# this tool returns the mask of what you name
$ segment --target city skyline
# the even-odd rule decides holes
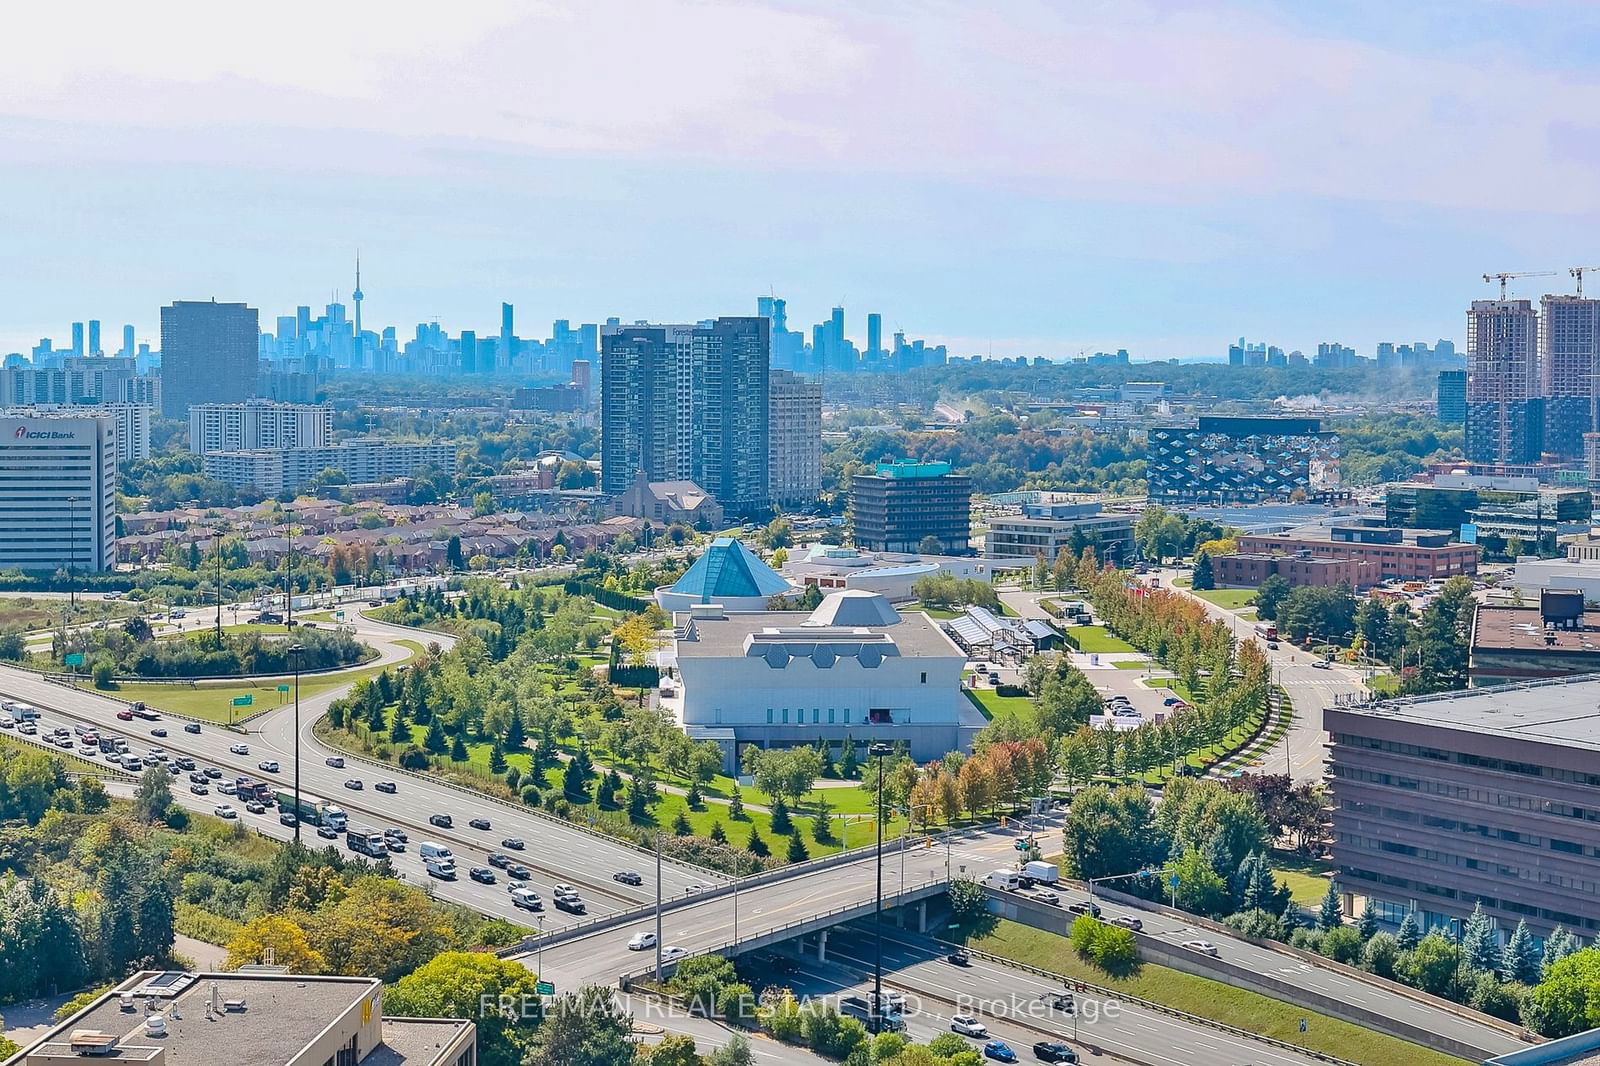
[[[1463,337],[1460,295],[1485,270],[1556,269],[1593,260],[1579,243],[1597,215],[1595,132],[1579,120],[1600,97],[1594,60],[1600,13],[1579,4],[1318,10],[1262,2],[1195,8],[1158,3],[1060,11],[1043,4],[1007,20],[894,8],[842,13],[810,5],[521,7],[487,4],[448,14],[413,6],[320,13],[317,35],[292,33],[294,7],[249,31],[168,11],[103,10],[80,25],[44,8],[19,15],[33,48],[0,75],[0,133],[15,164],[0,182],[19,219],[1,280],[0,351],[18,350],[90,311],[154,339],[154,309],[175,298],[241,301],[277,314],[322,288],[348,291],[355,249],[362,249],[366,322],[494,324],[493,303],[513,301],[529,321],[677,320],[690,307],[705,315],[746,313],[752,293],[774,289],[789,300],[795,323],[819,321],[835,303],[871,311],[959,354],[1068,356],[1126,346],[1136,358],[1224,358],[1226,341],[1243,333],[1307,351],[1329,337],[1368,352],[1380,339]],[[634,78],[604,76],[578,58],[601,46],[628,59]],[[668,58],[688,51],[721,55],[702,73]],[[537,65],[494,61],[538,53]]]

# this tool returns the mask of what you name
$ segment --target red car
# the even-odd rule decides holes
[[[125,709],[117,712],[116,717],[120,720],[127,721],[131,721],[134,717],[131,711]]]

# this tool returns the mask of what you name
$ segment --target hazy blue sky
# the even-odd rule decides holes
[[[1519,295],[1571,285],[1564,268],[1600,261],[1600,6],[1589,2],[1251,2],[751,3],[486,0],[229,6],[170,0],[160,4],[32,5],[9,12],[0,107],[0,351],[24,350],[43,334],[66,340],[70,320],[98,317],[113,348],[125,320],[153,340],[159,305],[174,298],[246,299],[270,318],[348,291],[354,251],[363,250],[366,323],[496,329],[500,299],[514,301],[522,335],[544,336],[552,319],[680,319],[753,311],[755,294],[775,289],[803,329],[841,301],[859,338],[866,312],[963,353],[1066,355],[1124,345],[1138,357],[1217,357],[1238,334],[1307,350],[1336,339],[1369,353],[1376,340],[1461,339],[1463,311],[1488,270],[1561,269],[1562,278],[1523,281]]]

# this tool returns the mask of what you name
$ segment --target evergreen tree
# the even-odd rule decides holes
[[[513,709],[505,740],[505,746],[508,751],[519,751],[525,746],[526,736],[520,710]]]
[[[788,862],[792,863],[805,862],[810,856],[801,833],[796,832],[790,835],[786,856]]]
[[[1318,924],[1321,929],[1326,931],[1338,928],[1343,924],[1342,912],[1340,905],[1340,897],[1335,884],[1330,880],[1327,891],[1324,896],[1319,907]]]
[[[753,854],[762,857],[770,856],[770,848],[760,834],[758,826],[752,825],[746,849]]]
[[[1545,945],[1541,960],[1541,977],[1547,975],[1554,964],[1579,950],[1579,945],[1575,937],[1562,926],[1558,925],[1545,940]]]
[[[744,810],[741,791],[739,785],[734,784],[729,804],[729,816],[732,821],[744,820]]]
[[[720,820],[716,820],[712,824],[709,834],[709,839],[716,844],[723,845],[727,844],[727,835]]]
[[[1501,966],[1501,953],[1495,928],[1479,902],[1475,905],[1474,910],[1465,927],[1462,939],[1462,957],[1464,964],[1479,972],[1497,973]]]
[[[821,768],[819,776],[825,778],[832,778],[837,776],[837,772],[833,762],[831,747],[825,738],[819,738],[817,749],[821,759]]]
[[[498,775],[503,774],[507,767],[504,747],[498,739],[492,744],[489,757],[488,766],[491,773]]]
[[[588,785],[577,759],[567,761],[563,774],[563,792],[568,798],[578,802],[587,803],[589,798]]]
[[[469,754],[461,736],[457,734],[452,741],[450,749],[450,757],[453,762],[466,762],[469,758]]]
[[[1287,924],[1289,911],[1293,911],[1298,922],[1299,908],[1290,906],[1291,892],[1287,885],[1279,885],[1267,857],[1262,855],[1257,868],[1257,882],[1255,893],[1263,909],[1276,914],[1284,915]]]
[[[847,736],[841,747],[839,777],[846,779],[854,779],[857,775],[859,766],[853,737]]]
[[[1256,852],[1250,852],[1241,863],[1233,881],[1234,896],[1240,910],[1246,911],[1264,909],[1259,893],[1259,878],[1260,858]]]
[[[603,808],[610,809],[616,807],[616,783],[614,779],[614,772],[609,772],[600,779],[596,798],[597,804]]]
[[[827,797],[827,790],[818,790],[813,829],[814,838],[820,843],[828,843],[834,841],[834,829],[832,819],[831,805]]]
[[[369,731],[373,733],[381,733],[385,730],[387,723],[383,704],[374,698],[368,698],[365,708],[366,718],[366,724]],[[369,688],[369,692],[376,693],[375,688]]]
[[[594,773],[594,763],[590,752],[586,744],[580,746],[572,761],[578,764],[581,772],[586,779]]]
[[[1361,913],[1358,924],[1358,930],[1363,940],[1369,939],[1380,930],[1380,921],[1373,898],[1368,897]]]
[[[505,772],[504,778],[508,788],[514,793],[519,789],[521,782],[521,771],[515,766],[510,766]]]
[[[411,739],[411,731],[410,724],[406,719],[402,708],[397,706],[394,713],[393,720],[390,730],[390,740],[396,743],[409,743]]]
[[[683,809],[679,809],[673,824],[673,831],[676,836],[683,837],[688,836],[692,834],[692,827]]]
[[[771,807],[771,830],[778,834],[790,834],[793,830],[793,826],[786,803],[780,795],[774,801]]]
[[[648,818],[648,808],[646,792],[636,778],[628,787],[628,796],[627,809],[630,820],[636,823],[644,823]]]
[[[1215,587],[1213,565],[1208,552],[1201,552],[1197,555],[1192,575],[1191,588],[1197,591],[1211,590]]]
[[[434,754],[443,754],[449,749],[449,742],[440,723],[437,719],[433,719],[429,724],[423,745],[426,750]]]
[[[1534,984],[1540,980],[1541,957],[1535,939],[1527,927],[1526,920],[1521,920],[1517,925],[1502,954],[1501,976],[1506,980]]]
[[[1402,952],[1414,950],[1421,941],[1421,932],[1419,924],[1413,912],[1408,911],[1399,927],[1396,936],[1396,946]]]
[[[693,782],[687,791],[686,796],[686,802],[689,808],[697,811],[703,809],[704,805],[704,799],[699,782]]]

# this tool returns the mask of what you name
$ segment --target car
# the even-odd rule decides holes
[[[379,781],[374,784],[373,788],[376,791],[388,794],[395,794],[397,791],[397,787],[394,781]]]
[[[617,872],[612,875],[614,881],[633,886],[638,886],[642,884],[642,877],[637,871],[625,870]]]
[[[490,819],[479,817],[469,820],[469,826],[475,830],[488,831],[491,827]]]
[[[505,868],[507,875],[522,880],[530,880],[533,872],[527,867],[518,863],[509,863]],[[577,893],[573,891],[563,893],[559,891],[560,885],[556,894],[570,895],[575,897]]]
[[[1181,946],[1190,950],[1213,957],[1217,957],[1219,953],[1217,947],[1209,941],[1201,939],[1190,939],[1182,942]]]
[[[502,869],[507,868],[512,862],[511,857],[501,852],[491,852],[488,856],[488,862],[491,867]]]
[[[203,772],[208,778],[215,779],[219,779],[223,776],[222,772],[219,768],[207,766]]]
[[[1143,927],[1142,920],[1132,915],[1118,915],[1110,919],[1111,923],[1131,930],[1137,932],[1142,931]]]
[[[1327,670],[1331,669],[1331,664],[1328,660],[1322,659],[1312,661],[1311,668],[1322,670]]]
[[[518,838],[506,838],[501,841],[501,847],[515,851],[521,851],[525,849],[526,845],[522,839]]]
[[[337,756],[325,757],[325,764],[330,767],[335,768],[345,768],[345,760],[341,757]]]
[[[355,791],[361,791],[364,787],[363,782],[359,779],[349,779],[344,782],[344,788]]]
[[[996,1039],[987,1042],[982,1050],[985,1058],[1003,1062],[1013,1063],[1018,1061],[1015,1052],[1003,1041]]]
[[[200,723],[186,723],[183,727],[183,729],[186,733],[193,734],[200,734],[202,730]]]
[[[1086,902],[1069,904],[1067,908],[1069,912],[1082,915],[1085,914],[1098,919],[1101,915],[1101,908],[1091,900]]]
[[[402,844],[407,842],[409,838],[405,831],[397,827],[391,827],[384,830],[383,834],[386,838],[399,841]]]
[[[663,948],[661,952],[661,957],[663,962],[673,962],[688,956],[689,952],[687,949],[676,945],[670,945]]]
[[[177,770],[192,771],[196,769],[196,764],[192,758],[185,756],[173,760],[172,767]]]
[[[209,789],[207,785],[203,783],[192,783],[189,788],[190,792],[196,795],[209,795]]]
[[[317,835],[322,838],[327,839],[338,839],[338,831],[330,825],[322,824],[317,826]]]
[[[576,887],[569,883],[562,882],[554,885],[552,890],[554,894],[561,895],[577,895],[578,891]]]
[[[1166,697],[1163,701],[1164,706],[1171,707],[1183,701],[1175,695]]]
[[[189,782],[197,784],[207,784],[209,780],[203,773],[196,771],[188,775]]]
[[[231,754],[240,755],[247,755],[250,753],[249,746],[243,743],[237,743],[230,746],[229,750]]]
[[[1055,891],[1040,890],[1034,894],[1034,899],[1042,903],[1049,905],[1056,906],[1060,906],[1060,897]]]
[[[163,762],[167,761],[168,757],[167,753],[161,748],[150,748],[145,758],[147,762]]]
[[[280,769],[279,762],[272,760],[267,760],[259,763],[257,768],[261,771],[267,773],[278,773]]]
[[[1076,1064],[1079,1060],[1077,1054],[1064,1044],[1056,1042],[1040,1041],[1033,1046],[1033,1054],[1036,1059],[1042,1062]]]
[[[235,795],[237,792],[237,784],[225,780],[218,782],[216,787],[218,792],[225,795]]]
[[[238,810],[229,804],[219,804],[213,808],[213,813],[218,817],[227,820],[238,819]]]
[[[1274,640],[1267,642],[1267,648],[1270,650],[1279,650],[1279,643]]]
[[[298,820],[295,814],[289,811],[282,811],[279,815],[280,824],[290,827],[294,827],[298,824]]]
[[[132,721],[134,716],[130,710],[125,709],[116,712],[116,716],[119,720],[126,721]]]
[[[447,814],[434,814],[429,816],[429,823],[434,826],[447,829],[453,827],[453,820],[451,816]]]
[[[975,1038],[985,1038],[989,1035],[986,1026],[969,1014],[956,1014],[951,1017],[950,1030],[959,1034]]]
[[[158,727],[151,728],[150,733],[153,737],[164,738],[168,736],[168,731],[163,727]]]
[[[991,671],[988,675],[987,680],[991,686],[998,686],[1000,683],[1000,675],[996,672]]]
[[[399,853],[405,852],[407,847],[406,841],[389,835],[384,835],[384,842],[389,851]]]
[[[1075,1013],[1075,1002],[1072,993],[1063,992],[1050,994],[1049,1001],[1051,1007],[1070,1015]]]
[[[495,884],[497,880],[495,873],[490,869],[486,867],[475,866],[469,869],[469,878],[483,884]]]
[[[958,949],[946,955],[946,961],[954,965],[966,967],[971,965],[971,961],[970,954],[964,949]]]
[[[685,890],[685,894],[697,894],[707,890],[707,886],[699,883],[695,883],[688,886]]]
[[[554,903],[557,909],[577,915],[582,915],[586,913],[586,906],[582,900],[575,896],[559,896],[554,898]]]
[[[657,938],[653,932],[644,931],[636,934],[626,943],[629,951],[640,951],[652,948],[657,944]]]
[[[245,809],[248,813],[255,814],[264,814],[266,810],[266,805],[257,800],[251,800],[246,803]]]

